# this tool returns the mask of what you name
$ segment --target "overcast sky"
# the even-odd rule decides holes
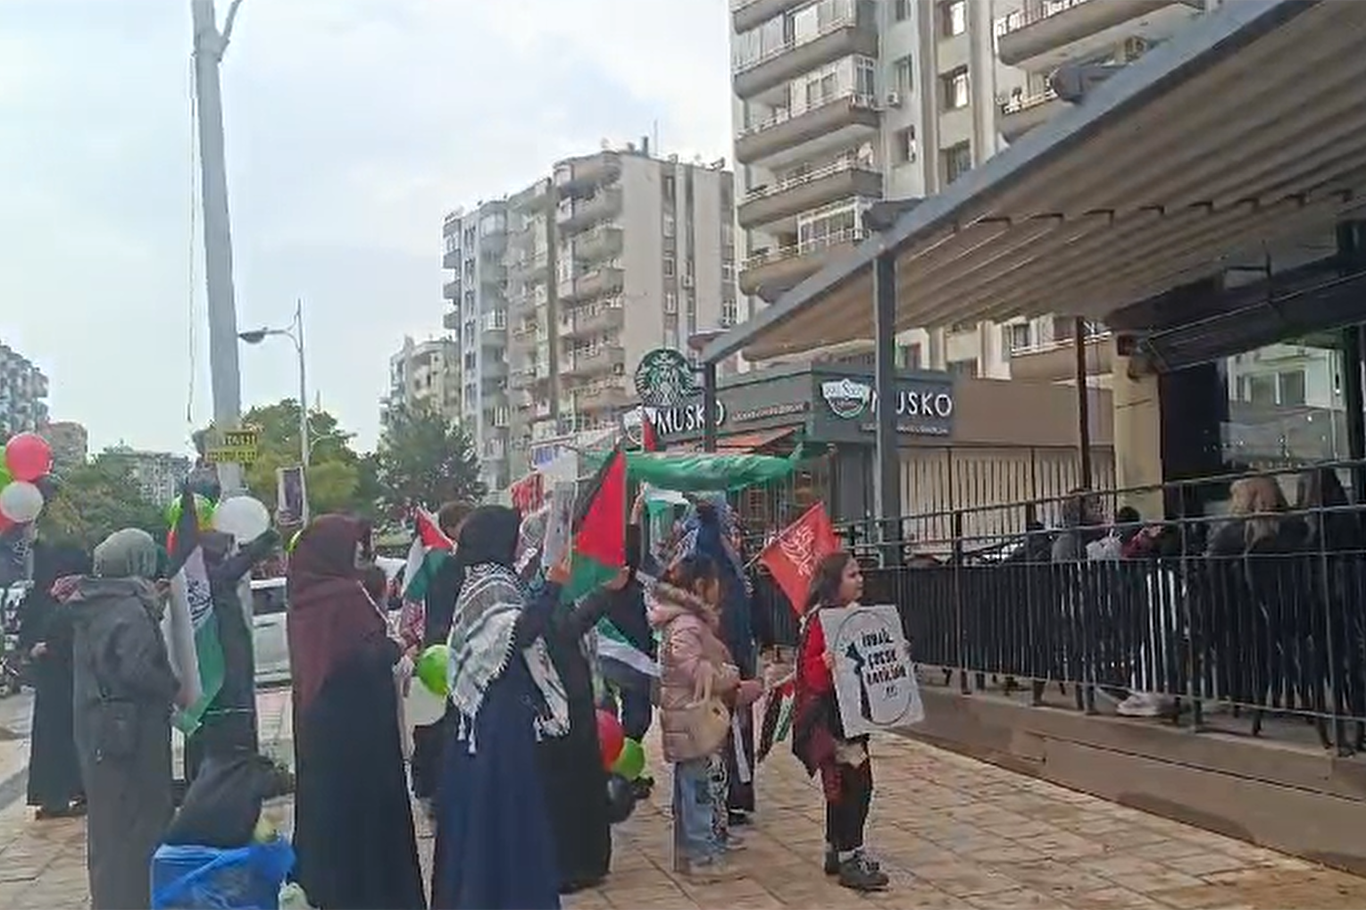
[[[239,328],[288,323],[296,297],[304,298],[311,388],[368,449],[375,439],[389,356],[408,332],[419,339],[441,331],[441,218],[447,210],[515,190],[547,172],[554,158],[596,150],[604,137],[620,143],[657,130],[662,151],[716,158],[730,154],[726,0],[244,0],[223,72]],[[94,450],[121,440],[140,448],[184,450],[191,426],[210,417],[205,304],[193,163],[190,0],[0,0],[0,339],[37,362],[50,378],[52,416],[86,424]],[[240,352],[245,406],[295,394],[296,360],[287,340]]]

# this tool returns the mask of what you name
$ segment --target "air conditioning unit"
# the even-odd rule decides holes
[[[887,93],[885,101],[888,108],[897,108],[901,107],[902,101],[901,93],[896,91],[892,91]]]
[[[1149,49],[1149,43],[1142,37],[1135,36],[1125,39],[1123,47],[1123,55],[1126,62],[1131,62],[1146,53]]]

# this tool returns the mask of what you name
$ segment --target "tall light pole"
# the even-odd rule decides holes
[[[302,301],[298,300],[296,304],[294,319],[290,326],[285,328],[262,328],[238,333],[237,337],[247,344],[259,344],[270,336],[287,336],[293,343],[296,349],[298,361],[300,454],[302,467],[305,471],[309,465],[311,453],[311,444],[308,411],[307,382]],[[309,518],[306,494],[302,506],[301,520],[306,524]]]
[[[194,63],[201,176],[201,192],[214,424],[220,431],[237,427],[242,409],[237,342],[237,328],[232,269],[232,256],[223,129],[223,114],[219,66],[227,47],[241,0],[232,0],[221,33],[217,27],[214,0],[191,0],[194,38]],[[225,495],[242,489],[240,464],[219,464],[219,478]]]

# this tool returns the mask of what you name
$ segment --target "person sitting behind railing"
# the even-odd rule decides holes
[[[1087,545],[1105,536],[1099,501],[1094,494],[1079,488],[1072,491],[1063,503],[1062,512],[1062,526],[1052,544],[1051,557],[1053,562],[1083,561],[1087,558]]]

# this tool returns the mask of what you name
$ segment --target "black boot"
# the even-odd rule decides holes
[[[838,853],[834,848],[827,845],[824,856],[824,873],[828,876],[836,876],[840,874],[841,866]],[[860,853],[864,863],[870,868],[878,873],[882,870],[879,862],[866,854]]]
[[[866,892],[885,890],[889,885],[889,877],[871,863],[861,853],[839,863],[838,882],[841,886],[857,891]]]

